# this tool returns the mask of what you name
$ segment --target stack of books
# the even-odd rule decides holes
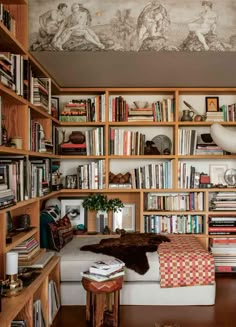
[[[81,276],[94,281],[101,282],[114,279],[115,278],[125,275],[124,271],[125,263],[120,260],[115,258],[115,259],[108,260],[104,261],[97,261],[92,264],[88,270],[81,273]]]
[[[40,246],[37,240],[33,236],[31,237],[17,245],[13,250],[14,251],[18,253],[19,263],[19,265],[24,265],[22,264],[27,263],[30,261],[39,254],[40,250]]]

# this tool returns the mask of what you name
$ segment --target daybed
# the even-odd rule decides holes
[[[193,236],[189,236],[190,238],[189,252],[196,256],[200,254],[199,260],[195,266],[192,273],[188,266],[190,261],[185,264],[179,264],[179,254],[184,257],[188,256],[182,252],[180,245],[171,250],[176,253],[175,264],[170,263],[170,251],[171,253],[170,243],[162,243],[159,247],[157,252],[148,252],[147,255],[150,268],[143,276],[130,269],[126,269],[125,282],[121,292],[121,304],[130,305],[213,305],[215,301],[214,263],[208,252],[204,250],[197,241],[197,246],[191,239],[197,240]],[[83,236],[81,237],[74,237],[58,254],[61,258],[61,293],[62,305],[85,305],[86,301],[86,293],[81,284],[81,277],[80,272],[87,270],[94,261],[111,258],[110,256],[95,253],[88,251],[81,251],[80,248],[86,244],[91,244],[98,243],[104,236],[88,237]],[[209,284],[200,285],[175,287],[178,284],[171,284],[176,275],[175,270],[179,266],[191,281],[196,277],[201,279],[201,274],[209,277]],[[165,287],[160,287],[160,256],[166,257],[167,263],[162,266],[161,273],[164,281],[166,273],[174,267],[171,273],[171,277],[163,282]],[[207,257],[210,263],[203,269],[198,271],[198,265],[201,266],[202,257]],[[181,238],[187,240],[186,235]],[[194,249],[195,244],[198,249]],[[191,261],[192,254],[189,255]],[[182,286],[187,281],[182,282]]]

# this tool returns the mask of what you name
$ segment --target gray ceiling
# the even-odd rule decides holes
[[[101,51],[93,52],[49,52],[44,51],[40,52],[32,52],[32,54],[43,66],[61,87],[236,87],[236,52],[197,52],[193,53],[179,52],[105,52]]]

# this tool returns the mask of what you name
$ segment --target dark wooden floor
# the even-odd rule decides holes
[[[120,327],[154,327],[156,322],[162,324],[166,322],[173,322],[177,323],[182,327],[236,327],[236,275],[223,275],[217,277],[216,302],[215,306],[120,306]],[[53,327],[86,327],[85,314],[85,306],[63,306],[60,310],[54,322]]]

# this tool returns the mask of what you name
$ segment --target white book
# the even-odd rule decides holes
[[[112,273],[121,269],[125,266],[124,262],[116,258],[113,259],[104,261],[97,261],[93,263],[89,269],[89,271],[90,273],[99,274],[103,276],[106,276]]]

